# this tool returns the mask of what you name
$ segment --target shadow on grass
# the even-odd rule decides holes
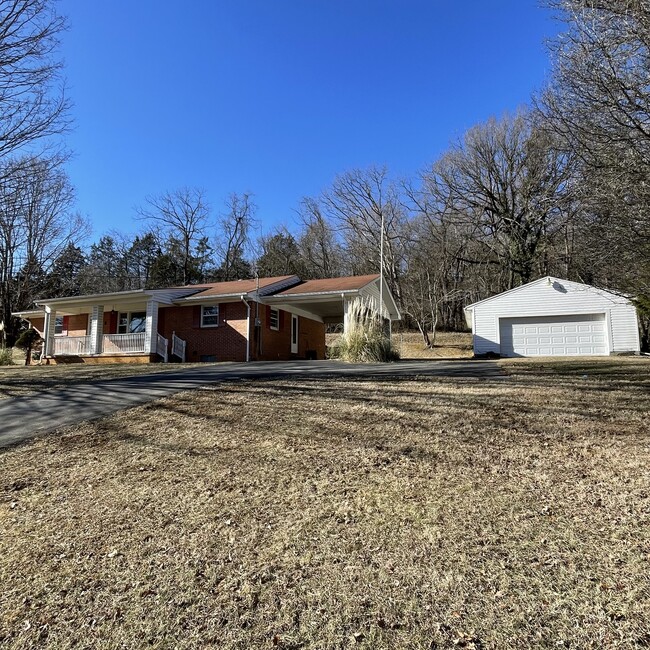
[[[623,372],[625,379],[595,380],[572,375],[520,373],[504,379],[496,365],[449,364],[454,369],[448,377],[431,374],[436,366],[425,360],[404,364],[410,374],[394,375],[395,364],[363,369],[364,374],[347,376],[320,374],[317,366],[290,365],[284,377],[271,377],[273,364],[258,365],[247,375],[243,366],[230,366],[213,371],[208,368],[192,373],[171,372],[82,383],[60,391],[52,391],[37,399],[33,395],[0,402],[0,446],[9,446],[31,437],[27,427],[42,431],[65,427],[83,420],[99,418],[117,411],[151,402],[144,411],[168,412],[208,423],[223,421],[224,416],[219,404],[220,397],[231,399],[239,396],[243,404],[253,395],[262,393],[269,409],[275,409],[277,420],[296,424],[295,412],[299,409],[306,421],[311,417],[310,407],[315,404],[329,413],[332,426],[326,426],[326,435],[336,437],[342,425],[352,425],[372,438],[368,430],[373,427],[383,432],[373,439],[385,442],[390,436],[391,420],[406,421],[411,430],[422,433],[434,423],[444,429],[445,421],[450,416],[461,422],[470,435],[489,427],[512,428],[530,435],[548,435],[549,419],[562,428],[570,418],[593,424],[595,429],[606,419],[627,411],[634,413],[650,411],[649,385],[636,374]],[[210,409],[197,412],[191,398],[181,396],[169,401],[151,401],[175,393],[207,387],[216,398]],[[607,412],[603,404],[614,393],[617,413]],[[377,415],[369,420],[368,412],[354,412],[359,404],[374,408]],[[292,413],[286,418],[278,403],[288,398]],[[475,378],[477,367],[497,370]],[[239,426],[238,416],[230,414],[230,426]],[[579,368],[603,368],[598,364],[580,364]],[[540,402],[539,391],[548,393],[548,397]],[[422,449],[413,453],[427,454],[428,450]]]

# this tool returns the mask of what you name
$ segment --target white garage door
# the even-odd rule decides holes
[[[605,318],[604,314],[583,314],[579,315],[518,318],[500,318],[500,344],[502,356],[566,356],[605,355],[609,354]]]

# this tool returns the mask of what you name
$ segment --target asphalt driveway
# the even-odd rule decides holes
[[[140,405],[168,395],[224,381],[282,378],[330,378],[353,377],[377,378],[436,377],[492,379],[503,379],[505,375],[494,361],[467,360],[449,361],[406,360],[388,364],[348,364],[336,361],[258,362],[245,364],[229,363],[182,369],[175,371],[75,384],[67,388],[8,399],[0,400],[0,447],[9,446],[47,432],[85,420],[98,418],[120,410]]]

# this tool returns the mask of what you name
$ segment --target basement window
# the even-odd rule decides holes
[[[217,304],[213,306],[202,306],[201,317],[201,327],[217,327],[219,318],[219,308]]]
[[[269,318],[269,326],[271,330],[279,330],[279,310],[271,307]]]

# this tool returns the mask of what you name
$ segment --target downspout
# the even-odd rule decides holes
[[[244,295],[239,296],[247,308],[247,335],[246,358],[246,362],[250,362],[250,351],[251,329],[251,310],[250,303],[245,299]]]

